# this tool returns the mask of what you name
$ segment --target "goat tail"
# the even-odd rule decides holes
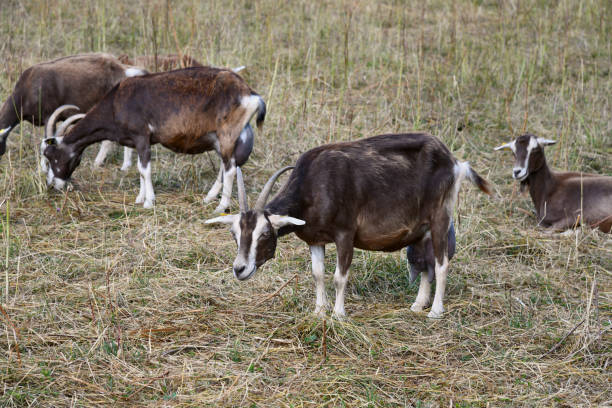
[[[459,183],[464,178],[468,178],[472,183],[482,191],[488,195],[492,195],[491,186],[489,182],[480,176],[477,172],[473,170],[468,162],[457,162],[456,167],[456,175],[460,178]]]
[[[266,105],[263,99],[258,94],[259,98],[257,112],[256,124],[258,129],[261,129],[263,123],[265,119],[266,113]]]

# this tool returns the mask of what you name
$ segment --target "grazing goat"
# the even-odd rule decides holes
[[[112,55],[103,53],[92,53],[64,57],[34,65],[26,69],[19,78],[11,95],[5,102],[0,110],[0,156],[4,154],[6,147],[6,140],[11,130],[20,122],[24,120],[38,126],[46,124],[52,114],[58,107],[68,104],[77,106],[84,113],[99,102],[108,91],[125,78],[147,74],[144,70],[123,64]],[[41,165],[46,172],[46,162],[41,159]],[[66,118],[66,112],[61,112],[60,118]]]
[[[44,153],[51,165],[47,175],[47,182],[61,190],[79,163],[83,150],[91,144],[105,140],[110,140],[124,146],[135,148],[138,154],[138,167],[140,174],[140,192],[135,203],[144,203],[144,208],[152,208],[155,198],[151,176],[151,145],[158,143],[175,152],[193,154],[215,149],[222,158],[218,177],[204,201],[209,202],[215,199],[223,185],[222,199],[216,211],[223,212],[229,205],[236,164],[241,165],[247,160],[253,145],[253,133],[248,121],[257,113],[257,126],[261,126],[265,118],[266,109],[263,99],[252,90],[240,76],[230,70],[205,67],[195,67],[126,79],[115,87],[66,134],[44,140],[47,144]]]
[[[431,238],[422,240],[416,244],[410,245],[406,248],[407,262],[410,272],[410,283],[414,282],[419,274],[427,272],[429,283],[433,282],[435,270],[435,260]],[[451,219],[451,222],[447,238],[447,252],[449,261],[453,258],[456,248],[456,241],[454,225]]]
[[[352,142],[323,145],[302,154],[294,167],[290,166],[277,171],[266,183],[253,209],[249,210],[240,172],[238,178],[238,193],[241,213],[213,218],[206,222],[231,224],[231,232],[238,245],[238,253],[233,264],[233,274],[240,280],[248,279],[269,259],[274,256],[278,237],[293,232],[310,246],[316,293],[316,313],[320,313],[327,303],[324,285],[324,256],[326,243],[335,243],[337,251],[337,263],[334,279],[336,294],[334,314],[340,317],[345,316],[344,301],[345,291],[354,248],[381,251],[393,251],[431,239],[435,261],[436,289],[432,308],[428,316],[434,318],[440,317],[444,311],[443,299],[447,276],[448,259],[447,238],[454,206],[461,182],[466,177],[486,193],[490,193],[488,182],[483,179],[465,162],[458,162],[440,140],[428,134],[411,133],[395,135],[381,135]],[[423,271],[417,297],[411,309],[420,312],[430,304],[430,281]],[[295,168],[286,183],[270,203],[266,203],[274,183],[281,173],[291,168]]]
[[[192,57],[186,54],[180,56],[176,54],[161,55],[155,56],[138,56],[131,59],[125,54],[118,57],[121,62],[128,65],[143,67],[151,72],[160,72],[183,68],[196,67],[203,67],[203,65]],[[112,149],[113,142],[106,140],[101,143],[100,150],[95,160],[96,166],[100,166],[104,161],[108,153]],[[132,149],[124,146],[124,159],[121,171],[127,171],[131,166]],[[231,69],[235,72],[241,71],[244,66]]]
[[[530,134],[525,134],[508,143],[495,148],[495,150],[510,149],[515,157],[512,177],[521,182],[521,191],[528,187],[530,195],[535,206],[538,224],[552,231],[561,231],[577,226],[581,223],[608,233],[612,231],[612,177],[578,172],[554,172],[547,165],[543,147],[557,142],[551,140],[537,137]]]

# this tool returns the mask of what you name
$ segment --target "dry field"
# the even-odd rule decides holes
[[[512,156],[491,149],[526,130],[559,142],[547,150],[551,166],[612,175],[612,6],[608,0],[402,1],[167,1],[1,0],[0,5],[0,97],[5,100],[25,67],[58,56],[96,50],[137,55],[183,51],[212,66],[247,66],[243,76],[267,100],[268,116],[244,171],[251,201],[273,170],[294,162],[301,152],[324,143],[399,131],[426,130],[443,139],[459,159],[467,160],[495,185],[495,196],[489,199],[465,183],[456,213],[458,251],[451,264],[444,319],[436,320],[409,311],[419,284],[409,285],[404,253],[355,252],[346,302],[347,320],[314,317],[314,294],[308,247],[294,236],[281,238],[276,256],[249,282],[237,282],[230,271],[236,248],[226,228],[204,224],[216,205],[201,202],[216,176],[217,159],[212,155],[179,156],[157,146],[152,167],[158,204],[151,211],[133,203],[138,191],[138,171],[119,172],[120,156],[116,152],[101,170],[91,168],[96,148],[91,147],[74,175],[75,190],[66,194],[49,191],[37,169],[37,149],[43,130],[24,123],[10,134],[7,153],[0,161],[0,406],[171,406],[331,407],[342,406],[476,407],[521,406],[608,406],[612,404],[612,237],[585,229],[569,235],[547,235],[536,228],[530,199],[520,193],[511,178]],[[329,295],[336,253],[330,244],[327,259]]]

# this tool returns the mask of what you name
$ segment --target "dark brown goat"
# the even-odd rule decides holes
[[[552,231],[560,231],[584,224],[607,233],[612,232],[612,177],[578,172],[553,172],[547,165],[544,150],[544,146],[555,144],[555,141],[534,136],[530,134],[524,134],[511,142],[495,148],[495,150],[510,149],[515,157],[513,172],[513,178],[521,182],[521,189],[528,187],[530,195],[535,206],[538,224]]]
[[[75,105],[84,113],[102,99],[104,95],[118,83],[126,77],[144,75],[146,71],[123,64],[115,57],[109,54],[101,53],[92,53],[64,57],[34,65],[26,69],[19,78],[12,93],[0,109],[0,156],[4,154],[6,147],[6,140],[11,130],[20,122],[24,120],[38,126],[45,125],[53,112],[62,105]],[[67,111],[61,113],[58,119],[63,119],[67,117]],[[44,167],[46,163],[42,161]]]
[[[327,304],[324,285],[324,246],[329,243],[335,243],[337,251],[337,264],[334,279],[336,294],[334,313],[338,316],[344,316],[344,295],[354,248],[381,251],[395,251],[407,246],[431,239],[435,259],[436,291],[429,317],[438,318],[444,312],[443,301],[448,264],[447,239],[451,217],[461,181],[466,177],[485,192],[490,193],[488,183],[472,170],[467,162],[458,162],[440,140],[427,134],[413,133],[407,134],[377,136],[353,142],[324,145],[306,152],[299,158],[289,179],[272,201],[265,205],[272,186],[279,175],[292,167],[287,167],[278,171],[267,181],[252,211],[248,209],[242,178],[239,171],[238,185],[241,213],[214,218],[206,222],[232,224],[231,232],[238,245],[238,253],[233,265],[234,275],[241,280],[249,279],[266,261],[274,256],[278,237],[293,232],[310,246],[316,293],[316,313],[320,313]],[[430,282],[425,270],[421,275],[419,292],[411,310],[421,311],[430,304]]]
[[[138,167],[140,174],[140,192],[136,200],[147,208],[152,207],[155,198],[151,177],[151,145],[159,143],[171,150],[180,153],[195,154],[215,149],[221,157],[220,174],[206,197],[207,202],[213,200],[223,185],[222,199],[216,211],[223,211],[229,206],[236,163],[241,164],[245,162],[252,148],[252,132],[248,122],[257,112],[257,125],[261,125],[265,117],[265,104],[262,98],[253,91],[240,76],[230,70],[205,67],[196,67],[126,79],[116,86],[69,131],[65,137],[49,138],[44,153],[51,164],[46,181],[60,190],[79,164],[83,149],[92,144],[106,139],[128,147],[135,148],[138,154]],[[249,132],[251,143],[248,147]]]

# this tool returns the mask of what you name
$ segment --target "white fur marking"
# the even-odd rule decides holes
[[[66,184],[66,181],[62,179],[55,177],[53,180],[54,188],[61,191],[62,190],[63,190]]]
[[[155,129],[149,122],[148,127],[151,132],[153,132],[155,131]]]
[[[243,65],[244,66],[241,66],[233,68],[232,69],[233,72],[237,73],[245,69],[247,67]]]
[[[55,177],[52,169],[49,167],[47,171],[46,181],[48,186],[51,186]]]
[[[248,95],[250,96],[245,96],[241,98],[241,103],[249,115],[247,123],[259,108],[259,105],[261,97],[257,95]]]
[[[447,279],[448,262],[448,258],[449,257],[445,256],[441,265],[438,262],[436,257],[435,264],[436,285],[434,299],[431,310],[428,315],[429,318],[441,318],[444,311],[443,301],[444,297],[446,283]]]
[[[124,146],[124,150],[123,161],[120,171],[128,171],[131,166],[132,166],[132,153],[133,149],[129,147]]]
[[[220,166],[219,170],[218,175],[214,183],[204,200],[205,203],[209,203],[216,198],[220,191],[223,184],[222,185],[223,177],[223,161],[221,160]]]
[[[224,169],[223,176],[223,188],[222,193],[221,200],[215,211],[219,213],[223,212],[229,207],[234,179],[236,172],[235,160],[232,157],[230,165],[230,168],[226,170],[224,166],[222,168]]]
[[[112,145],[112,142],[107,140],[103,140],[101,144],[100,149],[94,161],[94,166],[96,167],[100,167],[103,163]]]
[[[413,303],[411,307],[411,311],[416,312],[422,312],[424,308],[429,306],[430,302],[431,290],[431,285],[429,281],[428,274],[427,272],[421,272],[420,284],[418,293],[414,303]]]
[[[242,130],[239,137],[240,137],[240,139],[244,144],[247,140],[247,135],[246,128]]]
[[[142,199],[143,187],[144,185],[144,201],[143,208],[152,208],[155,200],[155,196],[152,184],[151,173],[151,162],[149,161],[144,169],[141,162],[139,157],[138,162],[138,169],[140,173],[141,177],[140,182],[140,192],[137,198],[137,202],[139,204],[138,199]]]
[[[242,280],[247,280],[253,277],[257,269],[256,262],[255,264],[257,253],[257,242],[260,237],[269,224],[263,214],[259,214],[255,227],[252,233],[251,247],[249,248],[248,255],[248,259],[244,259],[243,252],[239,246],[238,253],[233,263],[234,275],[238,278],[235,272],[235,269],[243,268],[240,278]],[[239,241],[240,238],[241,231],[239,225],[240,221],[240,217],[237,218],[232,226],[232,230]]]
[[[142,76],[147,74],[147,72],[141,69],[132,67],[125,70],[124,72],[126,76],[127,77],[131,77]]]
[[[334,284],[336,291],[336,296],[334,308],[334,316],[341,318],[346,315],[344,306],[346,283],[347,285],[349,275],[349,271],[347,268],[346,274],[343,276],[340,271],[339,260],[337,260],[336,269],[334,275]]]
[[[529,143],[527,147],[527,153],[524,162],[522,166],[517,166],[513,167],[513,178],[517,180],[522,181],[529,175],[528,173],[529,161],[531,153],[534,149],[538,147],[538,140],[534,137],[530,137]]]
[[[316,301],[315,302],[315,314],[323,314],[328,303],[325,290],[324,277],[325,273],[324,258],[325,253],[324,246],[310,246],[312,266],[312,273],[315,284]]]

